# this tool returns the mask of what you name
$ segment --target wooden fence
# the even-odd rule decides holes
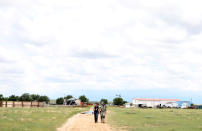
[[[0,107],[44,107],[46,105],[45,102],[40,102],[32,101],[34,102],[20,101],[0,101]]]

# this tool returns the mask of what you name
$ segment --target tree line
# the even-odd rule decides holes
[[[125,104],[126,103],[128,102],[126,101],[120,96],[113,99],[113,104],[116,105],[121,106]],[[64,97],[60,97],[56,99],[56,104],[61,105],[63,104],[65,99],[67,100],[71,98],[73,98],[73,96],[72,95],[68,95]],[[84,103],[89,103],[89,99],[84,95],[80,95],[78,99],[82,100],[80,101]],[[100,103],[105,102],[103,103],[108,104],[108,100],[103,98],[100,100]]]
[[[64,97],[60,97],[56,99],[56,104],[62,105],[63,104],[65,99],[67,100],[73,98],[73,96],[72,95],[68,95]],[[84,103],[88,103],[89,101],[89,100],[85,95],[81,95],[81,97],[80,95],[78,99],[80,99],[80,101]]]
[[[31,101],[44,102],[48,103],[50,100],[48,96],[44,95],[40,96],[42,95],[34,94],[25,93],[20,96],[12,95],[8,97],[4,97],[2,96],[4,95],[0,94],[0,101]]]
[[[41,96],[37,94],[33,94],[25,93],[20,96],[12,95],[8,97],[3,97],[2,93],[1,95],[0,93],[0,101],[31,101],[44,102],[49,103],[50,100],[48,96],[44,95]],[[119,106],[123,105],[128,102],[124,100],[123,99],[123,98],[119,96],[119,97],[114,98],[113,101],[113,105],[117,105]],[[69,99],[74,97],[72,95],[68,95],[64,97],[60,97],[56,99],[56,104],[59,104],[60,105],[64,103],[64,99],[68,100]],[[80,98],[81,102],[85,103],[89,103],[89,99],[84,95],[81,95],[80,97],[79,95],[79,100]],[[106,104],[108,104],[108,100],[103,98],[100,101],[100,103],[103,102]]]

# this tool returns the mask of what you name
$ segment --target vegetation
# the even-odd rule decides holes
[[[3,97],[2,93],[1,95],[0,93],[0,101],[4,100],[5,101],[35,101],[44,102],[48,103],[50,101],[48,97],[46,96],[42,96],[35,94],[23,93],[25,94],[23,94],[20,96],[18,96],[12,95],[7,98],[8,97]]]
[[[88,97],[87,99],[85,95],[83,95],[78,98],[82,101],[81,102],[87,103],[89,101]]]
[[[68,99],[67,100],[71,98],[73,98],[73,96],[71,95],[66,95],[68,96],[64,97],[64,99]]]
[[[82,112],[89,110],[89,108],[70,108],[52,107],[48,107],[46,108],[0,108],[0,131],[20,131],[24,130],[33,131],[54,131],[59,127],[70,117],[77,113]]]
[[[14,95],[12,95],[8,97],[8,101],[15,101],[19,100],[19,97]]]
[[[48,97],[46,96],[40,96],[38,101],[40,102],[44,102],[48,103],[50,101]]]
[[[117,97],[113,99],[113,104],[115,105],[119,105],[119,106],[124,104],[128,102],[124,101],[121,97]]]
[[[39,101],[40,97],[40,95],[36,94],[31,94],[31,97],[33,101]]]
[[[140,109],[128,108],[130,109],[114,107],[109,107],[110,112],[109,122],[116,127],[126,130],[133,131],[197,131],[202,130],[202,124],[201,126],[202,120],[202,110],[186,109]]]
[[[104,104],[108,104],[108,100],[103,98],[103,99],[100,100],[100,103],[104,102]]]
[[[64,98],[62,97],[56,99],[56,104],[61,105],[64,103]]]
[[[19,97],[20,102],[21,101],[32,101],[32,99],[29,93],[25,93],[23,94]]]
[[[2,101],[4,99],[2,94],[0,94],[0,101]]]

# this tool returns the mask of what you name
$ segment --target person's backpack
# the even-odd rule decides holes
[[[94,108],[94,112],[98,112],[99,108],[100,107],[96,106]]]

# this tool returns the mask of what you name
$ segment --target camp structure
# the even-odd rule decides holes
[[[77,106],[81,105],[81,101],[78,99],[74,98],[70,98],[70,99],[65,100],[65,105],[77,105]]]

